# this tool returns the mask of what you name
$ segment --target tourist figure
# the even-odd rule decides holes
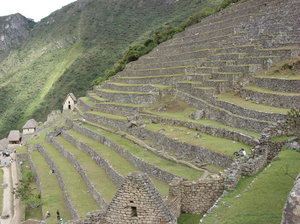
[[[60,224],[64,224],[64,222],[62,218],[60,220]]]
[[[60,213],[58,209],[56,212],[57,216],[57,220],[60,221],[61,217],[60,219]]]
[[[51,215],[49,211],[47,211],[46,214],[45,218],[49,218]]]

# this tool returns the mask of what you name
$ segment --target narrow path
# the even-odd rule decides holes
[[[11,223],[12,215],[13,215],[12,212],[12,196],[11,192],[12,188],[10,172],[10,168],[6,167],[4,167],[2,168],[3,172],[3,184],[6,185],[8,185],[4,188],[3,193],[3,207],[1,215],[1,224],[9,224]],[[6,219],[3,219],[2,216],[3,215],[7,215],[10,216]]]
[[[13,216],[10,224],[19,224],[21,220],[21,212],[20,203],[20,199],[15,198],[15,196],[12,197],[14,197],[13,200],[14,216]],[[12,187],[15,187],[19,180],[18,176],[17,167],[17,163],[15,162],[13,162],[11,168],[11,169]],[[14,160],[16,155],[14,154],[14,156],[13,154]],[[12,192],[13,188],[11,190]]]
[[[3,174],[3,184],[7,184],[7,188],[4,188],[3,195],[3,208],[1,212],[1,214],[7,214],[10,216],[6,219],[4,219],[0,218],[0,223],[3,224],[20,224],[20,200],[15,198],[16,197],[12,194],[13,188],[17,186],[18,180],[17,165],[14,161],[10,167],[6,166],[2,166]],[[15,158],[15,153],[14,153],[10,155],[14,160]],[[3,160],[2,163],[3,165]]]

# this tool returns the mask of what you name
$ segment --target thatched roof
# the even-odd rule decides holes
[[[34,119],[30,119],[30,121],[29,119],[23,127],[23,129],[29,129],[36,128],[38,124]]]
[[[19,141],[21,137],[19,130],[14,130],[10,131],[10,132],[8,136],[8,140],[9,142],[14,141]]]
[[[8,139],[6,138],[2,139],[0,141],[0,151],[3,151],[8,145]]]

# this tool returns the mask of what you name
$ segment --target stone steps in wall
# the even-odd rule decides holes
[[[220,95],[215,95],[215,102],[211,102],[215,105],[225,109],[233,113],[243,116],[247,116],[253,118],[259,118],[267,121],[276,122],[279,120],[285,120],[286,116],[285,116],[288,110],[276,107],[273,107],[254,103],[248,100],[248,101],[233,93],[233,91],[229,91],[225,93]]]
[[[129,91],[121,91],[99,88],[94,90],[99,96],[108,99],[113,102],[117,102],[131,104],[148,104],[153,102],[157,100],[158,93],[137,92]]]
[[[68,197],[72,204],[79,217],[85,217],[86,214],[92,210],[101,209],[91,195],[84,181],[75,169],[71,163],[63,156],[59,153],[53,145],[46,143],[43,144],[45,150],[49,157],[54,163],[58,169],[62,179],[64,181],[64,185],[67,193],[68,193]]]
[[[288,92],[290,93],[284,92],[275,91],[268,89],[267,89],[252,85],[253,86],[248,86],[244,87],[241,91],[241,95],[244,99],[248,99],[260,104],[283,108],[300,108],[300,93]]]
[[[251,118],[233,113],[223,108],[214,105],[209,102],[213,97],[212,95],[208,96],[199,94],[196,96],[189,92],[182,91],[176,90],[171,94],[175,94],[179,98],[196,108],[203,109],[210,112],[206,115],[206,119],[217,121],[229,126],[233,127],[252,131],[257,132],[261,132],[261,130],[274,123],[269,121]]]
[[[269,89],[274,91],[287,92],[300,92],[300,78],[296,79],[294,79],[291,77],[288,78],[287,76],[285,79],[284,74],[282,77],[270,76],[254,76],[252,79],[252,83],[257,86],[263,88]]]

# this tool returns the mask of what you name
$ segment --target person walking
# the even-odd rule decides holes
[[[57,220],[60,221],[61,217],[60,219],[60,213],[58,209],[56,212],[57,216]]]

